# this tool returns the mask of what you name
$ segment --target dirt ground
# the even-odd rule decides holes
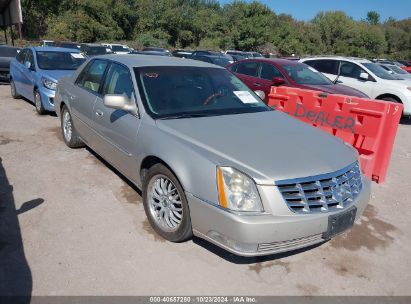
[[[39,295],[342,295],[411,295],[411,208],[407,207],[411,200],[411,124],[404,121],[399,127],[387,181],[381,185],[373,185],[371,201],[361,221],[348,233],[320,246],[287,254],[247,259],[234,256],[206,242],[197,239],[180,244],[174,244],[163,240],[154,233],[146,220],[139,192],[88,149],[71,150],[62,142],[59,119],[51,115],[37,116],[33,105],[24,100],[12,100],[9,85],[1,85],[0,93],[0,292]]]

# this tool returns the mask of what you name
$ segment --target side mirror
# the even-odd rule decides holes
[[[264,101],[266,97],[265,93],[264,92],[260,90],[257,90],[253,92],[260,98],[260,99]]]
[[[24,65],[27,69],[32,69],[32,65],[31,65],[30,61],[26,61],[25,60]]]
[[[139,116],[138,109],[134,101],[129,99],[125,94],[121,95],[113,94],[108,94],[104,96],[103,102],[106,107],[121,110],[126,111],[136,116]]]
[[[367,81],[369,78],[369,74],[365,72],[362,72],[359,77],[360,80]]]
[[[285,84],[286,83],[284,78],[278,77],[274,77],[273,76],[272,81],[273,86],[280,86]]]

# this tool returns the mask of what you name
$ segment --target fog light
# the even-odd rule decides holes
[[[240,242],[229,238],[226,236],[218,232],[210,230],[207,234],[207,236],[219,243],[237,251],[242,252],[252,253],[257,252],[257,250],[258,244],[252,244]]]

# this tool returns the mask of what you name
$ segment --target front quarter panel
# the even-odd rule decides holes
[[[216,184],[216,165],[200,153],[196,147],[189,144],[181,139],[158,128],[155,122],[148,115],[144,115],[141,127],[139,131],[137,146],[140,148],[136,155],[137,161],[140,169],[143,160],[148,156],[154,156],[159,158],[165,162],[177,176],[185,191],[190,193],[203,200],[214,204],[218,204],[218,198]],[[141,187],[143,181],[139,180],[136,184]]]

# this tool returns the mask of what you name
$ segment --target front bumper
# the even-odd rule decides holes
[[[43,105],[46,110],[51,112],[55,112],[54,101],[55,95],[55,91],[48,89],[43,86],[42,85],[39,89],[39,91]]]
[[[186,194],[189,203],[194,235],[207,240],[235,254],[242,256],[256,256],[274,254],[298,249],[327,241],[323,237],[323,233],[327,231],[329,216],[342,212],[353,206],[357,207],[356,220],[361,216],[369,200],[371,183],[369,179],[363,177],[363,187],[361,192],[350,207],[334,212],[315,214],[296,214],[287,209],[286,204],[279,195],[274,198],[270,208],[266,208],[266,213],[255,215],[247,215],[231,213],[196,197],[189,193]],[[268,189],[258,189],[264,193]],[[271,190],[277,187],[269,186]],[[263,193],[262,199],[266,200]]]

